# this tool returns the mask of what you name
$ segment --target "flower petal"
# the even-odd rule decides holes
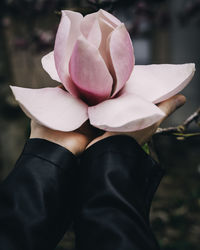
[[[77,92],[70,80],[69,75],[69,70],[68,66],[71,55],[76,41],[78,37],[81,34],[80,29],[81,22],[83,18],[83,16],[79,13],[71,11],[62,11],[62,16],[56,36],[54,52],[55,62],[56,68],[60,79],[67,90],[74,95],[77,95]]]
[[[108,68],[112,75],[113,72],[112,67],[112,63],[110,59],[109,52],[107,47],[108,43],[108,40],[109,36],[114,29],[108,22],[101,18],[99,18],[99,25],[101,30],[102,36],[101,43],[99,49],[99,51],[106,64]],[[114,74],[113,75],[114,77]]]
[[[122,24],[119,26],[111,33],[108,45],[109,47],[110,57],[116,79],[116,81],[115,85],[113,89],[113,96],[123,87],[129,78],[133,70],[134,64],[134,53],[131,39],[130,38],[129,34],[124,25],[125,24]]]
[[[88,41],[94,45],[95,47],[99,48],[101,41],[101,32],[98,20],[98,17],[97,12],[85,16],[82,21],[81,26],[81,31],[82,33]]]
[[[104,61],[96,47],[88,42],[82,35],[77,41],[71,57],[69,66],[71,78],[81,94],[81,97],[86,100],[90,104],[96,104],[108,98],[110,95],[112,88],[112,83],[113,81]]]
[[[26,88],[22,88],[14,86],[10,86],[15,97],[22,109],[28,117],[35,120],[41,124],[51,129],[62,131],[70,131],[74,130],[78,128],[88,119],[87,110],[87,105],[80,100],[72,96],[67,92],[58,87],[54,88],[30,89]]]
[[[154,103],[158,103],[167,99],[181,91],[191,80],[194,74],[195,70],[195,64],[190,63],[188,64],[176,65],[170,64],[135,66],[132,74],[129,80],[123,89],[123,93],[134,93]]]
[[[126,132],[139,130],[149,126],[153,124],[162,118],[165,114],[155,105],[133,94],[124,94],[119,97],[105,101],[97,105],[88,108],[88,112],[90,123],[94,126],[107,131]]]
[[[121,21],[114,16],[108,12],[102,9],[101,8],[98,12],[99,16],[103,18],[104,20],[108,22],[115,28],[120,25],[122,24]]]
[[[52,79],[56,81],[61,82],[59,77],[55,66],[54,55],[54,51],[51,51],[51,52],[44,56],[43,56],[41,61],[42,63],[42,65],[45,71],[49,74]]]

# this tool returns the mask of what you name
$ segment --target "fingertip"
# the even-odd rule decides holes
[[[181,94],[179,94],[175,96],[176,108],[178,108],[184,105],[186,101],[186,97],[183,95]]]

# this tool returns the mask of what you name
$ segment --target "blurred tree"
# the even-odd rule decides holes
[[[141,22],[142,23],[144,19],[144,17],[147,21],[149,26],[158,26],[162,28],[165,28],[169,26],[170,22],[170,15],[168,9],[169,8],[163,8],[163,6],[168,1],[164,0],[109,0],[87,0],[87,1],[92,7],[93,11],[96,10],[101,9],[99,8],[105,9],[112,13],[119,12],[124,12],[125,8],[127,13],[127,9],[131,10],[132,16],[132,27],[129,28],[129,33],[134,34],[134,38],[138,33],[140,35],[143,31]]]
[[[179,19],[182,25],[188,25],[190,23],[194,23],[200,26],[200,0],[187,0],[183,8],[179,13]]]

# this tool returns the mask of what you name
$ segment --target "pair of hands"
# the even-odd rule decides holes
[[[161,103],[157,106],[167,115],[162,119],[156,123],[151,126],[141,130],[132,132],[105,132],[97,129],[93,127],[87,122],[82,125],[79,129],[72,132],[64,132],[52,130],[41,125],[40,125],[34,121],[31,122],[31,131],[30,138],[40,138],[45,139],[60,145],[66,148],[70,151],[75,155],[81,154],[84,150],[92,145],[97,142],[105,138],[116,135],[126,135],[130,136],[136,140],[140,145],[142,145],[150,140],[152,136],[163,121],[171,114],[185,103],[186,99],[183,95],[179,94]]]

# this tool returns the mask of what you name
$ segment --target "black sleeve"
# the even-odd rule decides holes
[[[20,157],[14,169],[11,173],[0,185],[0,250],[35,250],[54,249],[71,223],[72,217],[73,179],[74,172],[76,165],[76,159],[74,155],[63,147],[48,141],[40,139],[32,139],[28,140]]]
[[[79,186],[77,192],[75,225],[77,250],[155,250],[159,249],[157,242],[151,230],[149,223],[149,211],[153,196],[158,186],[163,175],[163,171],[141,148],[131,137],[125,136],[114,136],[103,140],[93,145],[82,155],[81,162],[78,173]]]

